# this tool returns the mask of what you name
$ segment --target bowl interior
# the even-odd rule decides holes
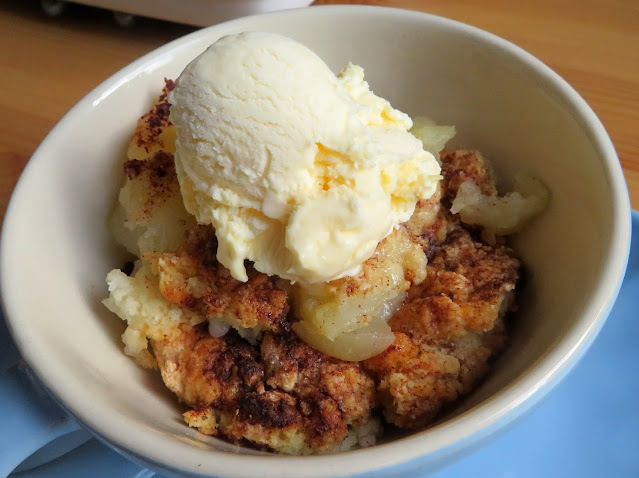
[[[539,63],[499,39],[457,23],[413,12],[349,7],[313,8],[237,20],[207,29],[163,47],[116,74],[88,96],[63,119],[34,156],[18,186],[3,230],[2,269],[3,294],[10,327],[22,352],[49,389],[86,425],[136,456],[166,463],[165,455],[180,469],[237,476],[259,472],[259,462],[211,452],[238,448],[188,429],[181,419],[181,409],[155,373],[142,370],[123,353],[120,337],[125,325],[99,303],[107,295],[104,277],[109,270],[121,265],[124,255],[110,238],[105,224],[122,177],[118,164],[138,117],[149,108],[166,78],[176,78],[185,65],[221,35],[242,30],[265,30],[285,34],[308,45],[337,72],[350,61],[363,66],[372,89],[409,115],[428,115],[439,123],[457,125],[456,146],[480,149],[493,162],[506,189],[515,172],[528,172],[542,179],[553,193],[549,209],[514,241],[526,265],[527,279],[520,312],[514,320],[511,345],[488,380],[452,414],[459,416],[407,440],[403,446],[344,454],[339,467],[328,457],[289,460],[281,475],[304,476],[372,470],[435,451],[495,421],[557,375],[564,363],[571,360],[604,315],[623,273],[623,248],[627,249],[627,232],[619,218],[628,212],[618,166],[613,165],[605,133],[592,114],[569,88]],[[320,459],[325,468],[315,468]]]

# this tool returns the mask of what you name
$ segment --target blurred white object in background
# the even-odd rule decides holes
[[[62,0],[40,0],[44,13],[51,16],[58,16],[63,12],[67,3],[78,3],[113,10],[117,23],[124,27],[133,23],[134,15],[150,17],[170,21],[198,26],[206,26],[243,16],[280,10],[307,6],[311,4],[313,0],[74,0],[70,2]]]

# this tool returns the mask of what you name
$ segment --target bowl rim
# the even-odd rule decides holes
[[[576,364],[602,327],[618,293],[624,275],[630,247],[630,202],[622,170],[612,143],[599,119],[581,96],[560,76],[531,54],[510,42],[484,30],[450,19],[422,12],[387,7],[354,5],[324,5],[249,16],[207,27],[177,39],[148,53],[111,76],[83,98],[58,122],[34,153],[18,181],[6,212],[0,246],[0,295],[8,327],[20,351],[42,382],[62,407],[99,438],[136,461],[165,470],[203,476],[255,476],[263,474],[265,465],[274,467],[280,476],[301,477],[379,473],[391,467],[409,469],[430,456],[446,457],[458,453],[462,447],[471,445],[515,419],[546,395]],[[607,180],[612,184],[614,218],[610,249],[604,263],[600,285],[587,304],[579,322],[553,350],[511,384],[472,409],[429,429],[395,441],[370,448],[329,455],[294,457],[273,455],[255,456],[208,450],[203,452],[189,445],[139,429],[132,430],[126,419],[114,413],[106,419],[90,412],[79,397],[65,391],[63,376],[52,372],[47,360],[29,348],[29,337],[20,329],[20,306],[5,294],[10,273],[5,259],[11,252],[12,224],[17,223],[27,177],[47,157],[47,146],[58,131],[77,120],[77,114],[89,105],[98,103],[147,69],[163,62],[176,49],[186,47],[215,32],[222,32],[246,24],[248,28],[254,19],[320,15],[366,15],[378,18],[408,19],[441,26],[489,45],[518,62],[541,83],[559,96],[587,134],[598,154],[602,158]],[[209,454],[204,461],[202,453]]]

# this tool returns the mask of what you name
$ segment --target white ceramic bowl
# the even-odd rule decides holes
[[[381,476],[415,469],[426,472],[447,463],[520,415],[549,391],[574,365],[601,328],[622,281],[629,247],[630,211],[624,179],[615,151],[600,121],[574,90],[540,61],[513,45],[490,34],[456,22],[416,12],[370,7],[337,6],[308,8],[240,19],[202,30],[167,45],[138,60],[100,85],[65,116],[34,154],[16,189],[5,220],[1,253],[2,292],[9,327],[25,359],[57,400],[88,429],[127,455],[158,469],[189,475],[304,477],[365,474]],[[337,456],[289,457],[265,455],[198,434],[184,425],[178,404],[155,373],[142,370],[123,353],[120,336],[125,325],[99,303],[106,294],[104,278],[108,270],[120,264],[121,257],[104,224],[115,198],[121,175],[118,163],[138,117],[149,108],[165,77],[175,78],[187,63],[221,35],[246,30],[266,30],[288,35],[315,50],[336,72],[350,60],[363,66],[373,90],[410,115],[426,115],[457,127],[456,144],[479,149],[492,160],[504,182],[519,170],[541,177],[553,193],[549,210],[515,240],[529,273],[511,344],[487,381],[442,422],[429,429],[386,444]]]

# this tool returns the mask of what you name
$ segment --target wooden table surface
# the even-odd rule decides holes
[[[123,28],[116,25],[108,11],[73,5],[61,17],[49,18],[44,15],[37,0],[3,0],[0,4],[0,74],[5,86],[0,101],[3,113],[0,117],[0,221],[3,216],[12,190],[24,166],[40,142],[66,111],[103,80],[141,55],[169,41],[192,31],[195,27],[139,18],[135,28]],[[561,75],[584,97],[601,119],[616,146],[629,185],[632,207],[639,210],[639,2],[632,0],[375,0],[363,1],[317,0],[315,4],[348,3],[384,5],[422,10],[477,26],[512,41],[538,57]]]

